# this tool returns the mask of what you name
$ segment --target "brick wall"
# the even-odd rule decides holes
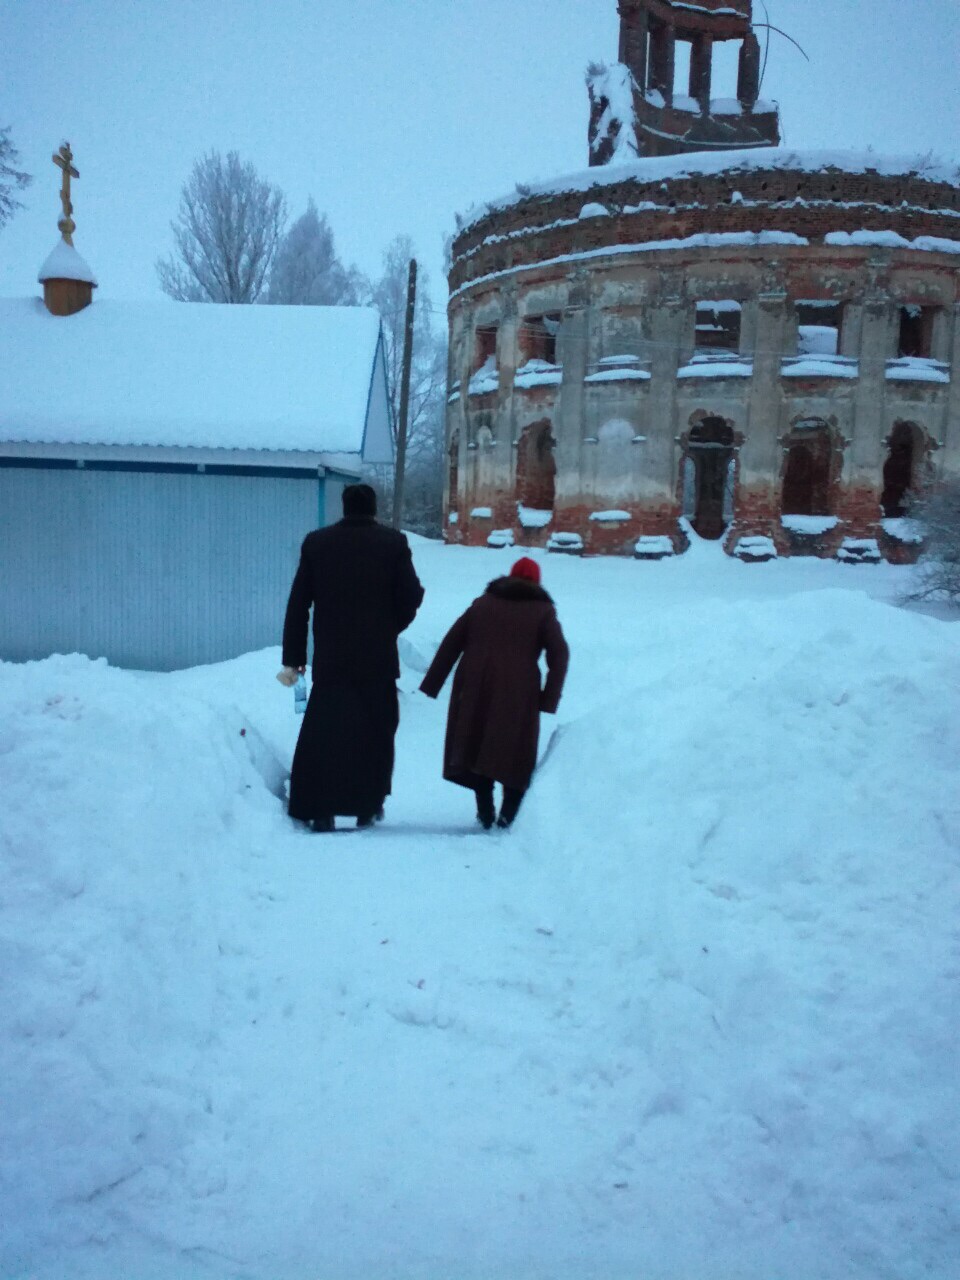
[[[894,230],[908,238],[925,235],[960,241],[960,187],[901,175],[853,174],[838,170],[809,172],[770,169],[689,176],[650,184],[633,179],[596,189],[523,199],[474,223],[455,238],[449,280],[451,291],[478,277],[559,256],[617,245],[683,238],[704,232],[785,231],[819,242],[831,231]],[[613,216],[578,219],[581,208],[588,202],[603,203]],[[622,211],[641,202],[655,206],[638,212]]]

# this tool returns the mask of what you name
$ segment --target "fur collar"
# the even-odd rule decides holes
[[[517,577],[504,576],[491,581],[486,589],[486,594],[490,594],[496,598],[513,601],[534,601],[553,605],[552,598],[542,587],[527,580]]]

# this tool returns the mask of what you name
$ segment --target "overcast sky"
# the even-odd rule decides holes
[[[23,168],[35,176],[22,210],[0,235],[0,296],[35,294],[37,269],[57,239],[59,175],[50,156],[64,138],[70,140],[81,177],[74,185],[75,244],[98,276],[101,297],[160,298],[154,262],[168,250],[181,187],[195,158],[208,149],[236,150],[285,191],[292,217],[302,212],[310,195],[329,216],[341,258],[375,275],[383,248],[397,232],[409,232],[432,279],[433,303],[443,308],[442,243],[458,210],[513,189],[515,183],[587,167],[585,65],[617,58],[617,0],[166,0],[0,0],[0,125],[11,125]],[[784,38],[773,35],[763,94],[780,101],[786,144],[958,156],[960,146],[960,0],[767,0],[771,20],[804,46],[809,63]],[[715,78],[715,96],[734,96],[733,72]]]

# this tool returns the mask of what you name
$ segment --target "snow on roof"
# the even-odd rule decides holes
[[[89,266],[76,249],[61,238],[50,253],[41,267],[38,276],[38,282],[42,283],[50,279],[64,279],[85,282],[95,286],[97,282]]]
[[[381,320],[373,308],[96,301],[72,317],[52,317],[40,299],[0,299],[0,340],[4,369],[0,385],[0,442],[187,447],[325,452],[360,455],[372,389]]]
[[[858,174],[874,172],[882,176],[911,176],[932,182],[960,185],[960,165],[927,154],[919,156],[884,156],[868,151],[830,150],[800,151],[776,147],[757,148],[642,158],[629,162],[594,167],[541,182],[526,184],[512,193],[474,206],[463,217],[462,230],[491,213],[533,196],[557,195],[568,192],[586,192],[631,180],[645,184],[681,177],[763,169],[814,172],[831,169]]]

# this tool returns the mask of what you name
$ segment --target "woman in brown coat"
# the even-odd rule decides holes
[[[436,698],[454,665],[460,660],[454,678],[447,723],[443,777],[476,792],[478,821],[488,830],[496,820],[500,827],[509,827],[518,811],[536,765],[540,712],[556,713],[567,669],[569,653],[551,597],[541,588],[539,565],[526,556],[513,565],[509,576],[495,579],[451,627],[420,686],[427,695]],[[494,780],[503,784],[503,799],[498,820],[494,809]],[[539,655],[545,651],[548,676],[542,690]]]

